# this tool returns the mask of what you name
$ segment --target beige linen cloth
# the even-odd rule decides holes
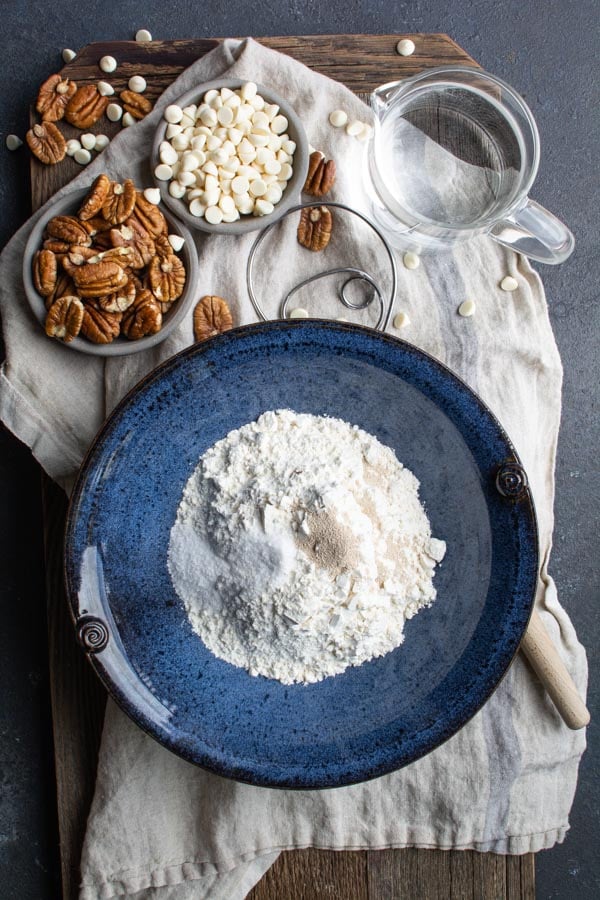
[[[81,900],[115,897],[161,900],[241,900],[284,848],[314,847],[339,849],[425,847],[465,849],[520,854],[550,847],[565,836],[586,734],[568,730],[524,659],[520,655],[494,695],[473,720],[448,742],[412,766],[372,782],[336,790],[292,792],[256,788],[212,775],[177,758],[140,731],[112,702],[108,703],[95,794],[83,850]],[[441,256],[426,257],[415,272],[399,267],[398,308],[408,312],[412,324],[401,335],[445,362],[475,388],[500,419],[521,455],[532,485],[539,520],[541,565],[537,603],[542,617],[581,693],[586,690],[586,658],[547,571],[553,527],[553,476],[560,411],[561,365],[549,322],[542,284],[526,260],[482,237]],[[156,350],[106,362],[72,352],[46,338],[28,310],[19,277],[27,224],[12,240],[1,257],[0,301],[7,356],[0,377],[0,417],[27,444],[46,471],[68,489],[85,451],[106,414],[129,387],[154,366],[192,341],[191,317]],[[308,126],[309,141],[337,160],[339,173],[333,199],[354,202],[365,146],[328,125],[328,111],[340,107],[362,120],[369,112],[352,93],[290,59],[249,41],[228,41],[194,64],[164,93],[150,117],[121,133],[72,185],[85,185],[101,170],[150,185],[147,154],[162,108],[191,86],[226,73],[264,83],[289,99]],[[253,237],[198,239],[201,275],[197,294],[216,293],[232,299],[236,321],[243,323],[256,320],[245,289],[245,261]],[[458,304],[469,296],[477,301],[477,314],[469,320],[455,315]],[[512,294],[501,292],[497,285],[507,273],[515,276],[520,287]],[[271,255],[273,288],[284,275]],[[343,312],[324,303],[321,314],[339,316]]]

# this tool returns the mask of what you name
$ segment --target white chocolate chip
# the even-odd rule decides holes
[[[330,124],[334,127],[342,127],[346,125],[348,121],[348,117],[345,111],[338,109],[331,112],[329,116],[329,120]]]
[[[143,192],[144,198],[150,203],[156,205],[160,204],[161,198],[161,194],[159,188],[146,188]]]
[[[214,205],[207,208],[204,214],[206,221],[210,224],[216,225],[221,223],[223,218],[223,214],[221,209],[217,206]]]
[[[87,165],[91,160],[91,154],[88,150],[84,148],[80,148],[74,152],[73,157],[78,164],[83,165]]]
[[[396,51],[399,55],[404,56],[409,56],[413,54],[415,50],[415,46],[414,42],[410,39],[401,39],[396,45]]]
[[[199,218],[203,217],[207,208],[200,198],[195,197],[191,201],[189,205],[189,210],[192,215]]]
[[[183,129],[181,125],[177,123],[170,123],[167,127],[165,134],[166,139],[170,141],[173,137],[181,133]]]
[[[128,89],[136,93],[142,93],[146,90],[147,84],[146,80],[142,76],[134,75],[129,79],[128,84]]]
[[[18,148],[22,146],[23,142],[17,135],[13,134],[7,135],[5,143],[8,150],[13,151],[17,150]]]
[[[519,285],[518,281],[512,276],[505,276],[500,283],[500,288],[504,291],[508,292],[512,292],[518,289]]]
[[[179,157],[177,152],[172,145],[172,144],[167,141],[163,141],[160,145],[159,152],[159,157],[161,162],[166,164],[171,165],[177,162]]]
[[[419,256],[415,253],[411,251],[407,251],[403,256],[403,263],[406,269],[412,270],[417,269],[420,265],[420,260]]]
[[[222,195],[219,201],[219,206],[224,216],[231,215],[236,212],[236,207],[233,198],[229,195]]]
[[[169,194],[176,199],[181,199],[185,196],[186,192],[186,188],[177,181],[172,181],[169,185]]]
[[[367,123],[363,123],[362,131],[357,135],[357,139],[362,142],[366,142],[372,137],[373,129],[371,125]]]
[[[177,179],[180,184],[186,187],[188,187],[196,184],[196,176],[194,172],[188,172],[179,170],[177,175]]]
[[[292,157],[296,149],[296,143],[291,140],[283,141],[280,149],[284,151],[288,156]]]
[[[255,97],[257,93],[257,85],[252,82],[247,82],[242,86],[240,94],[243,100],[248,101]]]
[[[476,309],[476,305],[474,301],[470,299],[466,299],[468,300],[463,301],[458,308],[458,312],[460,316],[465,317],[470,317],[474,315]]]
[[[122,119],[122,126],[126,128],[136,124],[136,119],[128,112],[124,112]]]
[[[111,73],[115,71],[117,67],[117,62],[115,58],[109,55],[105,55],[100,59],[99,66],[102,71],[106,73]]]
[[[274,210],[274,205],[267,200],[261,197],[255,201],[254,208],[254,214],[259,216],[270,215]]]
[[[109,120],[113,122],[116,122],[120,120],[123,114],[122,107],[116,103],[109,103],[106,109],[106,115]]]
[[[167,181],[171,179],[173,175],[173,171],[170,165],[162,163],[155,167],[154,172],[155,177],[159,180],[163,181]]]
[[[108,136],[104,134],[99,134],[95,136],[95,142],[94,149],[99,152],[106,148],[110,142],[110,140]]]
[[[406,312],[400,311],[395,315],[393,322],[394,328],[399,330],[406,327],[410,324],[410,318]]]
[[[307,310],[303,308],[299,307],[291,310],[288,316],[291,319],[309,318],[309,314]]]
[[[135,38],[136,42],[144,43],[145,42],[152,42],[152,36],[150,32],[146,29],[141,29],[136,32]]]
[[[101,96],[110,96],[114,95],[115,91],[112,85],[105,81],[99,81],[97,84],[97,89]]]
[[[183,110],[177,104],[172,104],[167,106],[163,114],[164,119],[169,123],[174,124],[180,123],[183,116]]]
[[[250,184],[248,180],[245,176],[237,176],[232,180],[231,184],[232,192],[235,194],[243,194],[249,191]]]
[[[277,115],[270,123],[272,131],[278,135],[283,134],[287,130],[288,126],[288,121],[286,117],[282,115]]]
[[[273,183],[269,185],[269,186],[264,196],[265,200],[275,205],[281,200],[282,196],[282,190],[277,184]]]
[[[171,246],[175,252],[179,252],[183,247],[185,243],[185,239],[181,236],[176,234],[168,234],[168,240]]]
[[[227,106],[223,106],[218,110],[217,114],[217,118],[219,123],[224,126],[229,126],[233,124],[234,118],[234,113],[232,109]]]
[[[62,52],[62,58],[65,63],[69,63],[76,58],[76,52],[69,48],[65,48]]]
[[[291,165],[287,163],[283,163],[279,175],[279,181],[287,181],[291,178],[293,174],[293,170]]]
[[[350,136],[358,136],[362,131],[365,124],[357,120],[354,120],[346,125],[346,133]]]
[[[95,134],[89,133],[83,133],[80,138],[80,142],[82,147],[88,150],[92,150],[95,148],[96,138]]]
[[[255,178],[251,183],[249,188],[249,192],[251,196],[256,198],[264,195],[267,190],[267,186],[261,178]]]
[[[76,139],[70,139],[66,145],[66,154],[72,158],[77,150],[83,149],[82,148],[80,141]]]

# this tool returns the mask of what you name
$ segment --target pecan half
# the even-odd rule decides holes
[[[49,250],[58,255],[61,255],[68,252],[71,246],[68,242],[52,238],[46,238],[43,242],[43,249]]]
[[[135,186],[132,180],[126,179],[123,184],[116,182],[111,182],[108,193],[102,208],[102,215],[104,219],[114,225],[120,224],[128,219],[131,215],[136,204],[136,191]]]
[[[58,163],[65,157],[66,151],[66,142],[60,130],[51,122],[45,122],[35,125],[26,133],[26,141],[31,151],[43,164],[52,165]]]
[[[201,298],[195,306],[193,317],[194,334],[196,342],[201,342],[233,328],[233,318],[227,302],[220,296],[208,295]]]
[[[33,279],[35,288],[38,293],[44,297],[51,296],[56,287],[58,272],[57,259],[55,255],[51,250],[43,249],[34,255],[33,264]]]
[[[155,242],[137,218],[133,216],[117,228],[111,230],[110,235],[114,248],[127,248],[131,251],[128,260],[128,265],[135,269],[140,269],[149,264],[156,254]]]
[[[50,307],[47,313],[45,331],[48,336],[60,339],[67,343],[73,340],[81,331],[84,314],[84,309],[83,305],[78,297],[65,295],[56,300]]]
[[[67,104],[64,115],[67,122],[76,127],[82,129],[89,128],[97,122],[106,110],[110,99],[101,95],[97,89],[96,85],[87,84],[78,88]]]
[[[153,106],[150,100],[141,94],[130,90],[125,90],[120,93],[120,98],[123,104],[123,108],[125,112],[129,112],[135,119],[141,120],[152,110]]]
[[[336,173],[336,166],[333,160],[326,161],[324,156],[318,151],[314,151],[310,156],[307,177],[303,189],[303,191],[314,196],[319,197],[324,196],[332,187],[335,181]]]
[[[43,121],[55,122],[63,118],[67,106],[77,89],[76,83],[69,79],[63,79],[60,74],[53,74],[40,87],[36,103],[36,110],[41,114]]]
[[[67,273],[63,271],[59,271],[57,277],[56,285],[52,294],[45,298],[46,309],[49,309],[52,304],[58,299],[66,295],[76,296],[76,289],[73,281]]]
[[[332,229],[332,216],[330,210],[324,206],[318,207],[306,208],[302,210],[297,232],[297,236],[299,243],[311,251],[318,252],[323,250],[328,244],[330,240]]]
[[[102,234],[109,231],[114,226],[104,218],[100,210],[100,214],[92,216],[92,217],[86,220],[86,227],[90,229],[92,236],[96,239]]]
[[[74,216],[63,215],[53,217],[47,224],[46,229],[49,237],[65,242],[69,244],[74,244],[88,247],[92,243],[90,235],[87,228]]]
[[[135,282],[130,278],[123,286],[113,293],[106,296],[98,298],[95,302],[95,306],[100,310],[113,313],[121,313],[128,309],[134,302],[136,298],[137,291]]]
[[[122,332],[129,340],[137,340],[148,335],[157,333],[162,328],[162,315],[159,304],[149,290],[143,289],[135,295],[134,301],[124,314],[122,324]]]
[[[148,271],[148,277],[151,290],[157,300],[167,303],[172,302],[182,294],[186,279],[186,272],[183,264],[177,255],[173,254],[166,258],[162,259],[158,256],[154,257],[150,263]]]
[[[123,287],[128,280],[127,275],[119,265],[110,259],[96,263],[88,263],[74,268],[71,273],[81,298],[98,298],[113,293],[118,289]]]
[[[162,233],[154,238],[155,250],[155,255],[159,256],[162,259],[166,259],[171,256],[174,252],[166,234]]]
[[[168,226],[165,218],[158,206],[147,201],[141,192],[138,192],[135,200],[134,217],[138,219],[141,224],[152,237],[156,237],[162,233],[168,234]]]
[[[90,220],[101,211],[107,199],[111,185],[111,181],[107,175],[102,173],[95,179],[90,188],[90,190],[78,212],[77,215],[80,220]]]
[[[104,344],[111,343],[115,338],[119,336],[122,314],[109,312],[98,309],[93,304],[85,304],[83,311],[83,317],[81,327],[81,333],[91,341],[98,344]]]
[[[104,260],[110,260],[116,263],[123,269],[130,270],[132,261],[132,250],[128,247],[111,247],[104,250],[99,250],[96,248],[92,248],[94,251],[93,255],[88,258],[88,262],[92,264],[98,263]]]

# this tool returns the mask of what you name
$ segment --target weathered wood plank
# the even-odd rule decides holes
[[[249,894],[247,900],[367,900],[372,896],[368,892],[366,872],[367,864],[367,852],[351,851],[340,852],[308,849],[282,853],[276,862]]]

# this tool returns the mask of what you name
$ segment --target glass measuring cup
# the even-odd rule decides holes
[[[487,232],[493,239],[540,262],[555,264],[565,261],[574,249],[574,236],[559,219],[527,196],[539,165],[539,134],[531,112],[521,97],[501,79],[475,68],[452,66],[432,69],[406,80],[381,86],[370,97],[376,119],[374,137],[369,146],[368,161],[372,190],[372,215],[392,244],[402,248],[439,249]]]

